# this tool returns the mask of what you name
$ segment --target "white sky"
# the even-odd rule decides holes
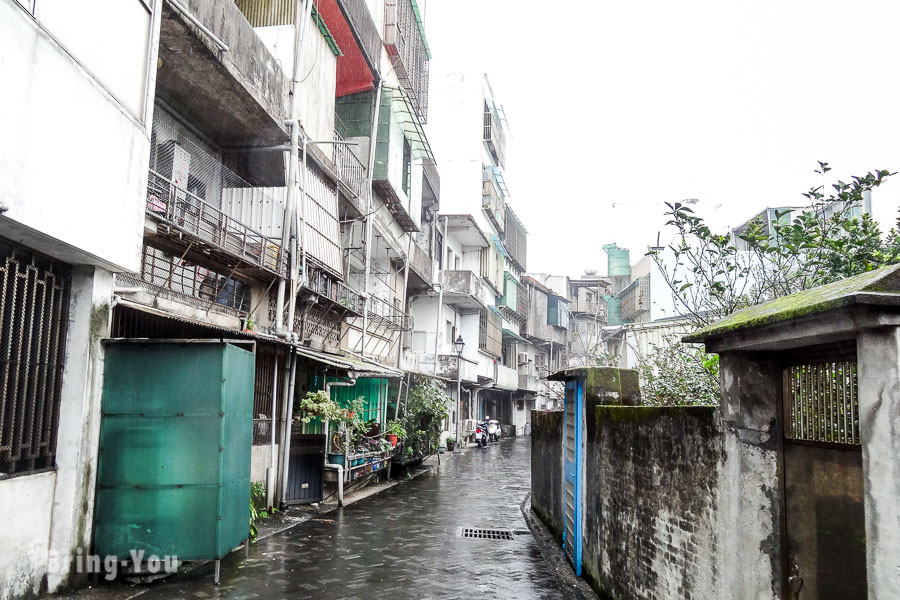
[[[486,72],[513,128],[506,176],[514,208],[529,231],[528,270],[575,276],[590,267],[606,272],[605,242],[630,248],[634,263],[663,230],[662,243],[667,242],[662,202],[698,198],[695,211],[716,227],[737,226],[765,206],[802,204],[801,193],[823,181],[813,173],[819,159],[830,163],[836,179],[877,169],[900,170],[897,56],[900,49],[900,3],[864,1],[667,1],[617,2],[584,0],[540,3],[532,0],[428,0],[425,18],[434,71]],[[885,231],[893,226],[900,201],[900,177],[873,192],[873,212]]]

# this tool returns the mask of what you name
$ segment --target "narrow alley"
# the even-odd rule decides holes
[[[138,597],[142,600],[184,598],[274,599],[291,598],[342,599],[388,597],[396,599],[463,598],[486,594],[493,598],[540,599],[565,598],[544,561],[522,517],[520,506],[530,488],[530,438],[505,438],[485,449],[470,448],[461,455],[444,454],[441,466],[414,480],[302,524],[252,545],[249,560],[238,550],[222,561],[222,580],[218,588],[213,582],[211,564],[169,582],[157,585]],[[464,527],[513,530],[515,539],[509,541],[460,538],[459,529]]]

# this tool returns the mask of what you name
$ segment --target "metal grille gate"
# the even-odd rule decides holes
[[[793,364],[784,369],[783,389],[785,518],[787,550],[786,577],[787,597],[793,600],[858,598],[866,595],[866,542],[861,443],[860,439],[857,361],[850,355],[813,361],[807,357],[803,364]]]
[[[68,300],[71,283],[69,268],[0,241],[0,352],[0,467],[0,476],[25,473],[54,467],[65,346]]]

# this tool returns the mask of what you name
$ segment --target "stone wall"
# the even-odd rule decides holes
[[[722,440],[715,407],[643,407],[596,406],[586,410],[585,484],[584,497],[583,576],[603,598],[716,598],[719,587],[717,523],[718,484],[719,468],[724,459]]]
[[[532,435],[531,470],[532,491],[531,504],[534,511],[548,527],[556,539],[561,543],[562,539],[562,482],[563,468],[562,455],[563,413],[559,411],[547,411],[533,410],[531,414]]]

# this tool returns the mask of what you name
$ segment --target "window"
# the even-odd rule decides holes
[[[403,161],[402,184],[403,191],[409,198],[411,191],[411,147],[408,140],[404,137],[403,152]]]
[[[32,254],[0,239],[0,293],[5,300],[0,307],[0,322],[6,324],[0,331],[0,385],[3,389],[0,417],[0,476],[24,473],[54,468],[66,338],[67,312],[71,284],[69,267]]]

